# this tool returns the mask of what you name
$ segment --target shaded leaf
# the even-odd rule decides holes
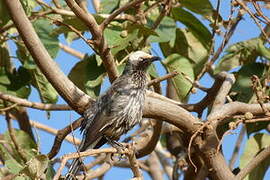
[[[113,55],[115,55],[120,51],[125,49],[137,38],[139,29],[135,29],[123,30],[121,26],[116,25],[112,25],[110,28],[106,28],[104,32],[104,36],[105,38],[108,42],[108,44],[111,49]],[[121,33],[125,31],[126,35],[124,37]]]
[[[47,79],[37,67],[36,69],[30,70],[30,72],[32,76],[32,84],[38,91],[41,99],[43,103],[56,103],[58,99],[58,94],[56,90],[54,88],[49,82]]]
[[[2,43],[4,44],[0,44],[0,67],[5,67],[7,71],[11,71],[12,67],[11,61],[10,58],[9,51],[8,51],[6,43]]]
[[[254,93],[252,87],[252,83],[251,78],[254,74],[255,75],[261,78],[266,69],[265,65],[261,63],[250,63],[243,66],[242,67],[236,74],[237,78],[236,81],[233,86],[231,91],[232,91],[237,93],[237,96],[235,100],[247,103],[250,101]]]
[[[119,7],[120,0],[102,0],[100,4],[100,13],[110,14],[112,12],[117,8]]]
[[[160,43],[160,46],[162,51],[165,56],[168,56],[174,53],[180,54],[182,56],[190,60],[190,62],[192,65],[195,76],[196,75],[200,72],[203,67],[203,64],[207,61],[208,55],[208,51],[194,35],[190,32],[184,29],[179,29],[179,27],[176,31],[176,37],[175,41],[174,46],[172,46],[168,43]]]
[[[172,13],[175,20],[179,21],[185,25],[200,42],[204,45],[206,49],[209,49],[210,44],[212,36],[208,29],[193,15],[187,11],[186,11],[180,7],[177,7],[172,9]]]
[[[96,57],[93,55],[89,56],[85,56],[84,60],[83,60],[79,62],[73,67],[68,76],[73,83],[77,86],[83,91],[90,95],[90,96],[94,98],[98,96],[100,92],[101,84],[102,84],[105,71],[104,67],[102,65],[98,66],[97,64]]]
[[[17,70],[15,70],[11,73],[7,72],[5,68],[6,67],[0,67],[0,91],[4,93],[10,94],[15,96],[23,98],[27,98],[29,95],[31,91],[29,84],[30,79],[30,75],[29,74],[25,69],[21,67]]]
[[[56,172],[55,171],[52,164],[49,162],[48,167],[46,171],[46,179],[49,180],[53,179],[54,176]]]
[[[148,68],[147,71],[150,75],[151,76],[154,78],[158,78],[159,77],[155,64],[151,64]]]
[[[4,145],[5,144],[0,143],[0,148],[1,158],[3,159],[5,166],[11,173],[16,174],[20,172],[20,171],[23,167],[20,163],[16,161],[6,148]]]
[[[10,20],[10,16],[8,10],[4,1],[0,1],[0,27],[2,27],[7,24]]]
[[[244,153],[241,155],[240,162],[240,167],[241,169],[247,165],[259,152],[270,145],[270,135],[266,134],[256,134],[248,140],[246,145]],[[263,178],[266,172],[270,165],[270,157],[269,157],[266,159],[261,163],[254,169],[251,172],[245,179],[252,180],[263,180]]]
[[[45,155],[38,155],[34,157],[29,161],[27,162],[25,167],[22,169],[20,173],[24,174],[32,179],[44,179],[45,175],[45,170],[47,169],[49,161],[48,157]]]
[[[5,2],[1,0],[0,3],[0,27],[3,27],[5,25],[11,20],[10,17],[8,10],[8,7],[7,9]],[[36,2],[31,0],[20,0],[21,3],[25,12],[28,16],[31,15],[32,9],[36,6]]]
[[[38,153],[37,150],[38,149],[37,146],[30,136],[25,132],[21,130],[14,129],[14,132],[18,146],[22,149],[26,156],[29,160]],[[5,141],[12,147],[14,153],[15,152],[17,151],[13,144],[8,131],[6,133],[5,131],[4,137]],[[19,156],[18,154],[17,156]]]
[[[168,72],[172,72],[176,70],[178,73],[182,72],[186,75],[192,80],[194,80],[194,72],[192,66],[192,65],[189,60],[182,56],[178,54],[172,54],[166,58],[163,62]],[[173,78],[172,79],[173,83],[180,100],[184,100],[186,98],[189,91],[192,85],[189,81],[184,78],[181,74],[180,74]]]
[[[215,73],[217,73],[223,71],[228,71],[239,66],[250,62],[254,62],[257,58],[259,56],[266,57],[264,58],[269,58],[269,49],[268,49],[263,45],[263,41],[259,38],[255,38],[245,41],[239,42],[230,46],[226,49],[226,54],[222,57],[217,66],[215,69]]]
[[[259,76],[257,77],[262,78],[267,71],[267,67],[264,64],[260,63],[250,63],[245,65],[244,65],[236,74],[237,79],[233,86],[231,91],[236,93],[236,94],[233,98],[238,101],[242,102],[249,103],[256,97],[253,96],[255,96],[254,92],[252,88],[252,84],[251,77],[254,75]],[[246,126],[247,130],[247,134],[249,135],[254,132],[256,132],[262,129],[265,129],[268,123],[266,122],[258,122],[254,123],[248,124]]]
[[[56,57],[59,50],[59,43],[58,36],[54,34],[53,35],[54,30],[53,26],[50,22],[49,20],[45,19],[37,19],[33,24],[33,26],[43,44],[49,53],[50,55],[53,59]]]
[[[169,42],[174,43],[175,39],[176,25],[175,21],[171,18],[167,16],[165,16],[160,23],[155,32],[157,33],[148,37],[150,38],[148,40],[151,42]],[[151,16],[149,20],[148,21],[149,24],[148,25],[150,28],[154,26],[153,25],[155,21],[159,14]]]
[[[215,10],[214,10],[212,5],[209,0],[179,0],[182,6],[193,12],[201,15],[212,22],[216,21],[215,20]]]

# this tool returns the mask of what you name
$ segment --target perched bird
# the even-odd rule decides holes
[[[108,142],[112,145],[116,145],[121,135],[126,133],[138,123],[142,118],[142,113],[147,85],[146,70],[152,61],[159,60],[159,57],[152,56],[142,51],[136,51],[130,55],[127,63],[122,75],[115,80],[110,88],[106,92],[106,93],[97,98],[96,102],[84,112],[84,119],[81,125],[81,131],[83,131],[83,138],[79,148],[80,152],[90,149],[96,149]],[[74,159],[67,175],[66,176],[66,180],[75,179],[75,174],[79,171],[81,163],[79,159]]]

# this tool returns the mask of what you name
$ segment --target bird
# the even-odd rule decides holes
[[[147,86],[147,79],[146,72],[147,68],[153,61],[160,60],[158,56],[153,56],[143,51],[137,51],[130,54],[122,75],[118,77],[104,94],[99,96],[91,107],[87,108],[83,114],[84,120],[82,121],[80,129],[83,133],[83,137],[81,143],[78,148],[78,151],[82,152],[88,149],[98,149],[107,142],[114,147],[116,144],[116,147],[122,144],[116,142],[119,140],[120,136],[126,133],[142,120],[143,108]],[[68,180],[73,180],[78,172],[82,163],[80,159],[78,158],[73,160],[65,179]]]

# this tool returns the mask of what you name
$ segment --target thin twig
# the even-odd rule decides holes
[[[78,30],[73,26],[62,22],[62,21],[56,19],[50,18],[52,17],[47,16],[48,19],[52,20],[54,24],[59,25],[57,26],[61,25],[65,26],[75,33],[86,43],[93,48],[92,42],[91,44],[88,39],[85,38],[79,30]]]
[[[80,59],[84,59],[85,55],[82,53],[72,48],[61,43],[59,43],[59,47],[66,52],[74,56],[75,57],[79,58]]]
[[[265,159],[270,157],[270,146],[267,147],[263,150],[256,156],[251,160],[250,161],[240,172],[236,175],[235,180],[241,180],[255,168],[261,164],[259,163],[262,163]]]
[[[18,105],[16,102],[15,104],[13,104],[10,106],[0,109],[0,112],[4,112],[9,110],[12,109]]]
[[[83,119],[84,118],[80,118],[76,120],[70,125],[69,125],[62,129],[57,131],[57,135],[55,137],[54,143],[49,153],[48,154],[49,159],[51,159],[55,156],[56,156],[60,149],[62,142],[65,138],[72,130],[73,127],[74,131],[76,129],[80,127],[78,126],[80,126]]]
[[[94,8],[97,14],[98,12],[99,14],[100,8],[100,0],[92,0],[92,3]]]
[[[178,75],[179,73],[177,71],[173,71],[173,72],[167,74],[161,77],[159,77],[150,81],[148,84],[148,87],[153,85],[154,84],[160,83],[160,82],[174,77]]]
[[[245,126],[242,126],[241,130],[236,142],[232,156],[229,162],[229,168],[232,170],[234,166],[234,164],[237,159],[239,155],[241,144],[242,142],[246,131]]]
[[[7,101],[12,102],[19,106],[19,105],[22,106],[28,107],[36,109],[45,110],[72,110],[70,106],[66,105],[58,104],[47,104],[35,102],[32,102],[25,99],[20,98],[7,94],[0,92],[0,99],[2,99]]]
[[[135,152],[137,151],[135,149],[131,144],[128,149],[129,149],[128,157],[130,164],[132,172],[133,170],[134,177],[141,178],[142,178],[142,174],[139,168],[139,164],[136,158]]]
[[[266,16],[264,14],[261,9],[260,4],[259,6],[256,2],[252,1],[252,3],[254,7],[256,10],[257,14],[263,18],[266,22],[266,24],[270,25],[270,19]]]
[[[132,6],[133,8],[137,5],[143,2],[143,1],[147,1],[145,0],[136,0],[132,1],[128,3],[116,10],[107,18],[101,23],[100,28],[103,32],[104,31],[108,24],[117,16],[123,12],[131,8]]]
[[[61,161],[60,167],[59,168],[53,179],[56,180],[58,180],[64,167],[65,167],[66,162],[70,159],[74,159],[74,158],[90,156],[92,155],[104,153],[117,153],[117,149],[113,148],[105,148],[103,149],[90,149],[84,152],[80,152],[80,155],[77,154],[79,153],[73,153],[62,156]],[[122,149],[124,150],[120,153],[126,154],[128,154],[130,153],[129,149]]]
[[[267,40],[269,44],[270,42],[269,38],[268,36],[265,32],[263,28],[260,23],[259,23],[254,15],[250,10],[245,4],[245,3],[239,0],[234,0],[251,16],[251,17],[259,28],[264,36],[266,40],[266,42]]]
[[[36,128],[40,129],[51,134],[56,135],[57,135],[57,134],[59,130],[57,130],[41,123],[34,121],[30,120],[31,127],[32,126]],[[76,138],[73,139],[73,137],[69,135],[67,135],[64,139],[73,144],[78,144],[76,145],[80,144],[80,140]]]
[[[229,41],[233,34],[237,26],[242,18],[242,14],[240,13],[239,12],[236,18],[235,22],[232,23],[230,28],[225,34],[223,40],[221,44],[217,50],[208,62],[206,63],[201,71],[196,78],[196,80],[195,81],[200,79],[204,74],[214,63],[218,58],[223,51],[223,50]]]
[[[27,162],[27,158],[25,153],[21,147],[20,146],[16,138],[16,136],[14,130],[12,126],[12,122],[8,111],[6,111],[5,116],[8,128],[9,133],[12,143],[13,143],[16,150],[24,162],[25,163]]]

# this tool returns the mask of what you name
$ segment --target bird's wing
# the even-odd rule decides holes
[[[104,95],[101,95],[91,109],[90,108],[84,113],[85,119],[82,124],[81,128],[84,132],[84,142],[80,149],[82,151],[83,151],[91,147],[92,149],[92,144],[96,142],[102,136],[104,131],[109,127],[110,127],[113,122],[113,119],[117,117],[117,111],[121,110],[121,108],[125,106],[126,101],[125,98],[122,98],[123,94],[126,95],[125,90],[121,89],[122,87],[126,87],[128,83],[126,79],[122,79],[121,77],[117,79],[116,79],[112,85]]]

